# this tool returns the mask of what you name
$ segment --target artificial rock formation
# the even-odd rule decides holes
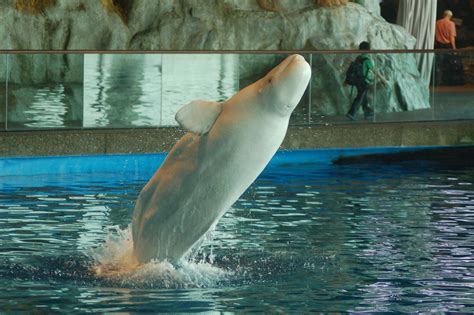
[[[270,11],[279,11],[280,9],[277,2],[274,0],[257,0],[257,3],[262,9]]]
[[[330,7],[335,6],[339,6],[346,5],[348,2],[348,0],[315,0],[315,4],[319,6],[328,6]]]
[[[128,21],[129,14],[133,4],[133,0],[101,0],[101,2],[105,9],[109,11],[109,12],[113,12],[120,16],[123,22],[127,25]]]
[[[137,0],[56,0],[49,5],[38,8],[36,14],[32,14],[31,6],[24,6],[20,11],[12,0],[0,3],[0,13],[3,27],[0,31],[0,46],[5,49],[59,49],[63,50],[80,49],[86,50],[95,49],[101,50],[116,49],[156,49],[189,50],[216,49],[224,50],[285,49],[297,50],[306,49],[340,49],[355,48],[361,38],[378,42],[375,48],[394,49],[402,49],[410,46],[412,39],[405,33],[386,23],[380,16],[370,14],[371,10],[365,10],[359,5],[352,3],[337,7],[316,6],[313,0],[205,0],[163,0],[159,1]],[[378,6],[378,0],[358,0],[366,9]],[[324,4],[341,4],[340,0],[324,0]],[[36,0],[15,0],[28,2]]]
[[[379,15],[381,14],[380,1],[378,0],[354,0],[352,1],[363,6],[369,11],[377,15]]]
[[[56,0],[16,0],[15,4],[15,8],[20,11],[23,11],[32,14],[43,14],[47,8],[51,7],[55,5],[56,5]]]

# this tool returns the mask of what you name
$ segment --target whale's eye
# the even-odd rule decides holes
[[[268,83],[271,84],[273,80],[273,78],[269,78]]]

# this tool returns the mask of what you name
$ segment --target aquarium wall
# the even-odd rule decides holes
[[[259,79],[288,55],[283,53],[243,53],[239,54],[213,53],[144,53],[35,54],[18,54],[12,53],[3,55],[0,59],[0,82],[0,128],[7,131],[22,130],[102,128],[136,128],[177,126],[174,116],[180,107],[196,99],[223,102],[241,89]],[[334,52],[328,53],[314,52],[302,54],[312,67],[312,77],[306,92],[291,118],[291,125],[343,124],[474,119],[474,50],[461,50],[456,52],[449,51],[420,53],[416,52],[390,53],[373,52],[369,55],[380,76],[368,90],[369,106],[375,112],[372,117],[365,118],[361,109],[356,115],[356,120],[349,120],[346,115],[357,92],[356,88],[344,83],[347,70],[352,61],[356,59],[360,52]],[[432,66],[430,79],[421,78],[417,63],[422,58],[429,59]]]

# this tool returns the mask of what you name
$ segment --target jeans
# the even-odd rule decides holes
[[[369,108],[368,103],[368,92],[369,86],[366,84],[358,84],[360,85],[356,85],[357,91],[357,95],[353,102],[349,111],[348,114],[354,117],[361,105],[362,105],[363,110],[366,117],[367,116],[372,115],[373,111]]]

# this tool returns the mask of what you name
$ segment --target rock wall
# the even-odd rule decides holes
[[[380,0],[355,0],[353,1],[365,7],[366,9],[374,14],[379,15],[381,14]]]
[[[106,11],[100,1],[81,0],[77,1],[61,0],[56,1],[56,5],[45,9],[42,14],[31,14],[24,11],[20,11],[15,8],[13,0],[0,2],[0,16],[2,20],[2,28],[0,28],[0,47],[4,49],[27,50],[77,50],[126,49],[130,36],[130,31],[119,16],[113,12]]]
[[[129,0],[125,19],[118,11],[107,10],[100,0],[57,0],[56,5],[44,9],[41,14],[33,14],[15,9],[14,0],[0,2],[0,15],[3,26],[0,30],[0,47],[4,49],[65,50],[157,49],[168,50],[199,50],[208,49],[233,50],[288,49],[296,50],[305,49],[341,49],[356,48],[360,39],[367,39],[373,42],[375,48],[388,49],[400,49],[412,47],[413,41],[405,32],[387,23],[377,14],[379,0],[357,0],[361,5],[353,3],[337,8],[317,7],[312,0],[281,0],[272,2],[279,8],[276,12],[262,9],[255,0]]]
[[[361,40],[370,40],[376,49],[404,49],[413,47],[415,41],[403,29],[387,23],[380,17],[360,5],[352,3],[342,7],[317,7],[305,1],[298,1],[290,11],[290,7],[284,7],[282,12],[267,11],[250,7],[248,2],[246,6],[229,0],[217,2],[214,6],[199,6],[192,0],[175,2],[169,6],[160,5],[158,22],[150,23],[141,13],[142,19],[140,23],[134,24],[134,16],[130,16],[130,27],[135,34],[130,41],[130,49],[143,49],[212,50],[216,49],[227,50],[289,50],[312,49],[355,49]],[[136,5],[137,12],[146,8],[138,6],[138,1]]]

